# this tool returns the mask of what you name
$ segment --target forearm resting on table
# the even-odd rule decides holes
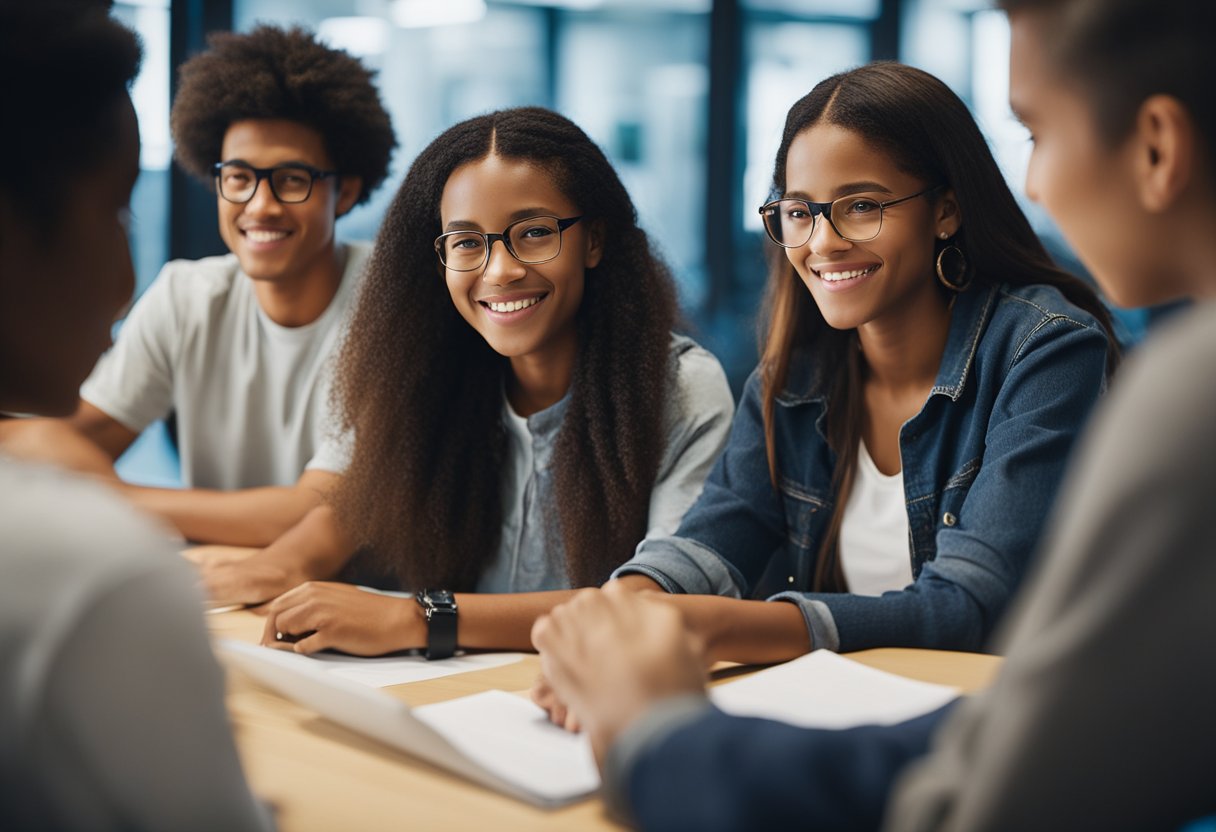
[[[162,518],[178,529],[186,539],[197,542],[260,547],[268,546],[290,529],[323,499],[321,492],[299,483],[292,486],[254,488],[235,491],[155,488],[126,484],[120,486],[128,498],[141,509]]]
[[[704,639],[708,662],[728,661],[749,664],[766,664],[786,661],[809,652],[812,647],[805,620],[799,607],[793,603],[743,600],[709,595],[668,594],[658,583],[645,576],[636,573],[623,576],[616,581],[631,590],[660,593],[663,599],[681,611],[687,627]]]
[[[812,648],[806,624],[800,608],[792,603],[776,601],[755,601],[703,595],[669,595],[665,598],[682,612],[687,626],[702,637],[706,646],[708,662],[727,661],[749,664],[766,664],[786,661],[809,652]]]
[[[301,520],[256,555],[262,562],[279,566],[295,577],[297,583],[312,580],[330,580],[337,576],[353,556],[357,548],[343,534],[331,505],[325,503],[312,507]]]
[[[457,593],[458,617],[458,646],[469,649],[532,650],[531,631],[536,620],[572,597],[579,590],[558,590],[531,593],[497,594]],[[620,583],[635,590],[660,589],[650,578],[634,575],[620,579]]]

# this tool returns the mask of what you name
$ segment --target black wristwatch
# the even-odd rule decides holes
[[[457,605],[453,594],[446,590],[434,590],[422,589],[416,593],[416,600],[422,608],[427,624],[428,633],[425,654],[426,659],[431,660],[448,658],[454,655],[457,644]]]

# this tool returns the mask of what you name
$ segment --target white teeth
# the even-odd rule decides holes
[[[532,306],[540,302],[543,296],[536,296],[530,298],[508,302],[486,302],[486,305],[493,311],[503,313],[518,311]]]
[[[824,280],[830,282],[840,281],[858,277],[871,272],[877,267],[871,267],[860,269],[837,272],[831,272],[823,271],[819,272],[819,276]]]
[[[245,230],[246,237],[253,242],[258,243],[265,243],[277,241],[285,238],[289,235],[287,231],[251,230]]]

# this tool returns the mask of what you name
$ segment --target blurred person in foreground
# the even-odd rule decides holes
[[[139,515],[111,489],[50,467],[12,460],[0,451],[0,792],[0,829],[268,830],[271,821],[245,785],[223,704],[223,677],[209,650],[191,569],[174,554],[169,531]],[[0,6],[0,76],[11,80],[5,91],[10,118],[0,136],[0,341],[0,406],[2,410],[60,416],[76,407],[78,386],[109,342],[110,326],[131,295],[134,280],[126,233],[129,198],[140,168],[136,116],[127,89],[141,62],[138,40],[108,16],[109,2],[49,0],[35,4],[4,1]]]

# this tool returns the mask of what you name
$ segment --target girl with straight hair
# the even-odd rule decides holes
[[[1090,287],[1055,267],[1014,200],[974,120],[961,100],[934,76],[908,66],[878,62],[827,78],[790,109],[777,157],[771,198],[760,210],[773,249],[762,360],[746,386],[727,449],[674,537],[644,541],[633,560],[617,571],[672,594],[724,596],[676,599],[716,659],[771,663],[818,648],[845,651],[885,646],[982,649],[1023,575],[1055,495],[1070,449],[1101,391],[1117,354],[1108,313]]]

